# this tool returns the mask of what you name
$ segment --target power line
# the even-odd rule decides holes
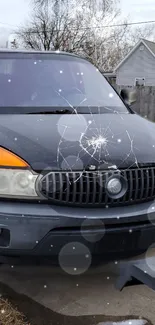
[[[144,22],[139,22],[123,23],[119,24],[105,25],[101,26],[89,27],[84,27],[80,29],[95,29],[110,28],[114,27],[129,26],[135,25],[148,24],[155,23],[155,21],[142,21]]]
[[[107,27],[113,27],[128,26],[135,25],[148,24],[155,23],[155,21],[144,21],[140,22],[136,22],[126,23],[119,24],[107,25],[101,27],[104,27],[106,28]],[[100,28],[100,27],[96,27],[96,28]]]
[[[106,25],[100,26],[88,27],[84,27],[76,28],[72,27],[72,30],[77,30],[78,28],[79,32],[81,30],[90,30],[95,29],[93,30],[97,29],[110,28],[121,27],[125,26],[126,27],[136,25],[148,24],[155,23],[155,21],[146,21],[144,22],[138,22],[124,23],[120,24]],[[50,28],[49,30],[31,31],[28,33],[32,34],[34,33],[35,34],[39,32],[41,33],[46,32],[51,32]],[[56,32],[63,31],[63,29],[54,29],[56,30],[52,30]]]
[[[81,30],[86,30],[90,29],[90,30],[94,29],[111,28],[116,27],[131,26],[136,25],[149,24],[153,24],[155,23],[154,19],[153,21],[147,21],[133,22],[117,24],[106,25],[90,27],[82,27],[78,29]],[[19,28],[19,26],[12,25],[7,23],[1,22],[0,23],[1,25],[5,25],[10,26],[15,28]],[[39,32],[34,31],[31,31],[31,33],[37,33]],[[49,32],[52,30],[45,30],[45,32]],[[61,31],[61,29],[57,30],[54,31]],[[71,29],[75,29],[77,28],[73,28]],[[44,31],[39,31],[42,32]]]

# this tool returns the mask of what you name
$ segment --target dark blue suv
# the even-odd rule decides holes
[[[43,52],[9,51],[5,50],[0,52],[0,262],[5,263],[19,258],[25,260],[29,258],[34,261],[47,259],[54,260],[62,255],[80,255],[88,251],[91,256],[99,256],[101,260],[109,260],[136,255],[145,251],[155,240],[154,217],[155,181],[155,128],[154,124],[135,114],[122,100],[102,75],[93,65],[82,58],[68,53],[54,52]],[[75,250],[75,243],[80,245],[79,251]]]

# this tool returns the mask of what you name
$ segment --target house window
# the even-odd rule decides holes
[[[140,47],[140,51],[144,51],[144,45],[141,45]]]
[[[135,86],[145,86],[145,78],[135,78]]]

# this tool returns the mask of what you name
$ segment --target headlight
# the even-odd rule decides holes
[[[33,174],[30,170],[14,169],[2,169],[1,167],[0,172],[0,197],[4,197],[5,198],[9,197],[18,198],[37,198],[38,196],[36,192],[35,185],[38,176],[37,174]]]

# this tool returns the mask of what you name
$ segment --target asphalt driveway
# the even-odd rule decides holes
[[[96,320],[98,322],[111,320],[115,322],[118,320],[122,320],[126,317],[129,319],[134,317],[139,318],[146,318],[155,324],[155,315],[154,311],[155,301],[155,292],[143,285],[125,288],[121,293],[115,289],[115,284],[117,277],[117,266],[114,262],[114,265],[98,267],[80,275],[69,275],[57,267],[37,267],[1,266],[0,279],[1,284],[0,289],[4,292],[6,286],[14,290],[16,294],[25,295],[20,297],[26,297],[30,298],[32,302],[46,308],[58,317],[57,323],[63,325],[63,321],[66,325],[69,323],[69,319],[64,319],[59,322],[60,314],[62,317],[77,316],[74,319],[74,324],[76,324],[75,319],[89,316],[89,322],[85,322],[85,324],[96,324]],[[38,307],[33,307],[33,308],[38,314],[40,311]],[[21,302],[26,298],[18,298]],[[52,322],[47,325],[56,324]],[[28,304],[31,306],[34,304],[30,303]]]

